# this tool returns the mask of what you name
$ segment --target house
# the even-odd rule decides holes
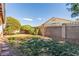
[[[27,30],[20,30],[20,34],[29,34],[29,31]]]
[[[4,3],[0,3],[0,37],[3,36],[3,32],[4,24],[4,12],[5,14],[4,9]]]
[[[72,23],[72,21],[61,18],[54,18],[56,17],[52,18],[47,21],[40,26],[39,26],[42,36],[43,36],[54,37],[52,36],[60,38],[62,37],[62,26],[63,24]]]
[[[11,32],[15,34],[20,33],[20,30],[14,30],[15,31]]]
[[[54,17],[50,19],[40,26],[61,26],[62,24],[71,23],[72,21],[61,18],[56,18]]]

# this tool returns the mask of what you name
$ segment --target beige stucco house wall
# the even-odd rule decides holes
[[[4,3],[0,3],[0,37],[3,36],[3,32],[4,24]]]

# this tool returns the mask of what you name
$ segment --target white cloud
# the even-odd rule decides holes
[[[39,20],[43,20],[41,18],[37,18]]]
[[[32,21],[36,19],[28,18],[24,18],[23,20],[28,21]],[[35,18],[40,21],[43,19],[41,18]]]
[[[34,19],[28,18],[24,18],[24,20],[28,21],[32,21]]]

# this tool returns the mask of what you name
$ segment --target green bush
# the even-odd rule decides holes
[[[21,32],[24,31],[24,34],[33,34],[34,30],[34,28],[32,26],[28,25],[24,25],[22,26],[21,26],[20,30]]]
[[[18,30],[16,31],[20,30],[21,25],[19,21],[16,19],[12,17],[7,17],[6,24],[6,26],[4,30],[4,34],[11,34],[9,35],[14,34],[16,34],[12,32],[16,30]]]
[[[35,56],[44,56],[42,55],[47,56],[45,55],[50,56],[68,56],[79,55],[79,46],[70,44],[71,43],[66,43],[62,44],[61,42],[61,44],[55,41],[51,40],[47,40],[37,39],[33,38],[33,39],[26,41],[21,42],[19,48],[18,46],[18,50],[20,50],[20,52],[22,55]]]
[[[13,46],[14,45],[16,40],[14,39],[16,38],[8,38],[8,44],[9,42],[10,46]]]

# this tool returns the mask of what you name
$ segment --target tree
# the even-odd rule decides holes
[[[32,26],[28,25],[25,25],[21,26],[21,30],[20,28],[21,32],[24,32],[26,34],[33,34],[34,30],[34,28]]]
[[[79,3],[67,3],[69,4],[65,4],[71,7],[67,8],[69,12],[70,10],[71,13],[71,17],[75,17],[79,16]]]
[[[12,17],[7,17],[6,24],[6,26],[4,30],[4,34],[6,31],[6,34],[10,34],[15,30],[20,30],[21,25],[19,21],[16,19]]]
[[[34,35],[38,35],[39,33],[39,28],[38,27],[34,27]]]

